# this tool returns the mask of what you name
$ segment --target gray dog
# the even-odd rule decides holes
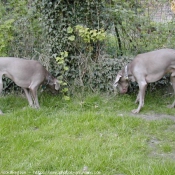
[[[135,59],[121,70],[117,73],[116,79],[114,83],[114,87],[118,86],[120,93],[126,93],[128,90],[129,81],[135,81],[138,83],[139,87],[139,92],[136,99],[136,103],[139,102],[138,108],[131,111],[134,113],[139,113],[141,109],[144,105],[144,100],[146,88],[148,83],[155,82],[162,78],[166,73],[171,73],[171,81],[173,86],[174,92],[175,90],[175,50],[171,49],[161,49],[154,51],[145,53],[137,55]],[[171,106],[173,108],[175,105],[175,100]]]
[[[2,76],[4,75],[12,80],[19,86],[24,90],[30,106],[32,107],[39,108],[39,104],[38,100],[37,91],[38,87],[43,83],[49,86],[53,89],[58,90],[59,88],[59,84],[58,80],[51,75],[40,63],[40,62],[33,60],[27,60],[18,58],[8,57],[0,57],[0,94],[2,91],[3,87]],[[0,109],[0,113],[2,114],[2,112]]]

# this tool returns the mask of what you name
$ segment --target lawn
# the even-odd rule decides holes
[[[37,110],[29,108],[25,98],[21,96],[11,95],[0,97],[0,108],[5,114],[0,116],[1,120],[0,125],[0,174],[34,174],[38,175],[47,174],[81,174],[122,175],[175,175],[175,136],[174,132],[175,128],[175,109],[168,109],[166,104],[173,101],[173,97],[164,96],[158,93],[146,95],[145,105],[140,114],[134,115],[129,111],[138,106],[134,103],[135,95],[114,95],[95,93],[77,94],[71,97],[70,101],[65,101],[59,96],[54,96],[44,93],[39,95],[39,100],[41,109]]]

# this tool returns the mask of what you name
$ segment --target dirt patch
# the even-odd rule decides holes
[[[149,156],[154,157],[164,158],[175,160],[175,150],[172,150],[168,152],[165,152],[160,149],[161,145],[165,143],[164,142],[163,140],[160,140],[153,136],[148,142],[148,145],[150,149],[150,153]],[[138,118],[141,118],[145,120],[150,121],[166,119],[172,120],[175,123],[175,116],[163,114],[158,114],[152,113],[154,114],[141,114],[133,115],[135,114],[131,115]],[[172,124],[172,125],[167,128],[166,131],[167,132],[171,132],[175,131],[175,124]]]
[[[153,137],[154,138],[151,138],[148,142],[149,148],[151,149],[150,154],[150,156],[155,157],[172,159],[175,160],[175,151],[166,152],[160,151],[159,147],[163,144],[163,141],[159,140],[158,139]],[[169,119],[173,121],[174,123],[175,121],[175,116],[162,114],[138,114],[133,116],[140,118],[141,118],[145,120],[151,121],[156,120]],[[169,127],[168,127],[167,131],[174,131],[175,129],[175,124],[174,124]]]
[[[175,160],[175,151],[174,140],[169,140],[170,144],[166,143],[168,142],[162,139],[162,140],[157,139],[156,136],[152,135],[150,135],[150,137],[148,141],[147,140],[147,144],[150,150],[149,156],[151,157],[155,157],[165,159],[170,159]],[[163,120],[165,119],[170,120],[173,122],[163,131],[166,132],[169,134],[174,133],[175,129],[175,116],[171,115],[163,114],[157,114],[153,112],[152,113],[144,114],[143,113],[135,114],[129,113],[129,116],[133,116],[134,117],[143,119],[147,121]],[[128,113],[126,114],[119,114],[119,116],[123,116],[128,115]]]
[[[175,116],[170,115],[158,114],[138,114],[134,115],[134,113],[132,116],[140,118],[151,121],[151,120],[155,120],[168,119],[173,120],[175,123]]]
[[[166,153],[159,150],[158,148],[162,143],[162,141],[161,141],[156,138],[152,138],[148,143],[149,146],[151,150],[150,155],[150,156],[154,157],[169,158],[175,160],[175,151],[168,152]]]

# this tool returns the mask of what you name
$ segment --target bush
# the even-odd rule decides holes
[[[73,91],[81,88],[82,89],[89,89],[93,91],[93,92],[97,91],[106,92],[113,92],[113,83],[119,70],[120,70],[134,58],[133,56],[127,57],[129,56],[124,56],[117,58],[112,58],[111,59],[109,55],[104,55],[99,58],[98,62],[94,62],[91,60],[82,56],[72,57],[72,62],[74,62],[74,67],[70,68],[66,75],[67,82],[69,82],[69,86],[71,91]],[[161,89],[165,87],[169,86],[169,75],[167,75],[163,77],[163,78],[156,82],[148,85],[148,89],[149,91],[153,91],[157,89]],[[138,86],[137,82],[131,82],[130,85],[129,92],[135,92],[138,90]]]
[[[94,62],[89,58],[82,55],[74,57],[72,57],[71,60],[74,64],[74,67],[70,68],[66,76],[68,82],[71,90],[77,89],[81,88],[90,89],[93,91],[113,91],[113,82],[116,76],[118,71],[125,65],[129,62],[130,62],[132,58],[131,57],[127,57],[115,58],[116,59],[110,58],[110,56],[109,55],[105,55],[101,56],[102,57],[98,59],[98,62]]]

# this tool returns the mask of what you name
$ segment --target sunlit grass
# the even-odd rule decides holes
[[[27,102],[25,98],[13,95],[2,97],[0,101],[1,108],[5,115],[0,116],[1,120],[0,125],[0,173],[4,174],[11,171],[29,174],[47,174],[60,173],[89,174],[87,173],[112,175],[116,174],[131,175],[168,175],[175,175],[175,147],[174,120],[163,118],[156,120],[148,120],[142,117],[142,115],[159,115],[160,113],[164,115],[174,114],[175,109],[166,109],[166,101],[170,99],[167,97],[166,99],[159,94],[147,95],[145,106],[138,116],[133,115],[130,111],[138,106],[134,102],[136,96],[132,95],[117,96],[97,93],[95,94],[79,94],[73,96],[70,101],[65,101],[59,96],[53,96],[46,94],[41,94],[39,98],[41,109],[37,110],[27,107]]]

